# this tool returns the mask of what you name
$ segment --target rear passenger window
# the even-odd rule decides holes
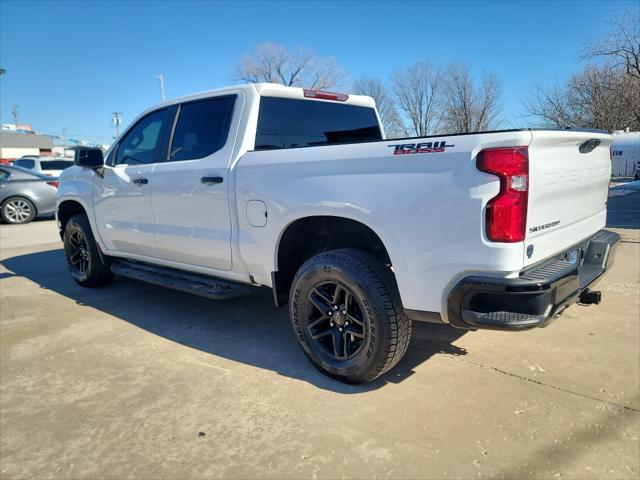
[[[71,161],[55,160],[53,161],[41,161],[40,163],[42,170],[63,170],[75,164]]]
[[[23,168],[32,169],[35,167],[35,161],[31,159],[18,159],[13,162],[15,166],[16,165]]]
[[[232,95],[192,102],[181,105],[169,153],[169,161],[175,161],[197,159],[205,157],[223,148],[227,139],[236,96]]]
[[[261,97],[255,148],[257,150],[290,148],[373,141],[382,140],[375,109],[333,102],[328,102],[271,97]]]

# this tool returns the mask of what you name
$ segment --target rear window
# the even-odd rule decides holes
[[[32,169],[35,167],[35,160],[31,159],[18,159],[13,162],[15,166],[16,165],[23,168]]]
[[[272,97],[261,97],[255,148],[257,150],[292,148],[382,140],[382,136],[374,109],[370,108],[337,103]]]
[[[177,161],[203,158],[223,148],[226,142],[233,112],[236,95],[230,95],[192,102],[181,105],[173,136],[169,157],[170,161]]]
[[[74,165],[74,161],[54,160],[50,161],[41,161],[40,164],[42,170],[63,170]]]

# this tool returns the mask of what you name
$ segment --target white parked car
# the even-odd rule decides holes
[[[547,324],[573,302],[599,303],[600,292],[588,290],[607,268],[619,235],[604,230],[610,169],[611,134],[572,130],[515,130],[385,141],[372,98],[266,84],[253,84],[222,89],[173,100],[144,112],[123,134],[104,156],[101,150],[77,150],[75,166],[62,172],[57,203],[57,217],[70,273],[79,284],[90,287],[107,284],[115,273],[211,298],[227,298],[245,293],[249,286],[272,287],[276,305],[288,304],[294,334],[313,364],[331,376],[350,383],[368,382],[392,368],[404,356],[411,334],[411,320],[438,322],[464,329],[523,330]]]
[[[35,172],[50,176],[56,177],[60,175],[62,171],[74,165],[74,161],[70,159],[50,157],[34,156],[27,156],[14,160],[12,163],[17,166],[31,170]]]

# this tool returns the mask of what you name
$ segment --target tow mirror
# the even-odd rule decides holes
[[[102,150],[97,148],[88,148],[84,149],[76,149],[75,154],[74,160],[76,165],[83,167],[92,169],[96,169],[100,168],[104,166],[104,159]]]

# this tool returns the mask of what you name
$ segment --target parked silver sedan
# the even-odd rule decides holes
[[[55,205],[58,183],[57,177],[53,177],[33,172],[23,168],[1,164],[0,169],[0,216],[4,222],[14,224],[28,223],[38,216],[52,215],[55,211]]]

